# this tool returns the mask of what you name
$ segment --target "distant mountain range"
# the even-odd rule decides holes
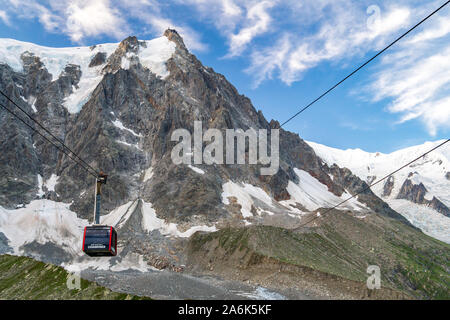
[[[385,201],[395,210],[401,214],[417,227],[426,233],[450,244],[450,144],[447,144],[435,150],[416,162],[405,168],[386,180],[372,188],[375,194]],[[393,152],[389,154],[365,152],[359,149],[340,150],[311,142],[307,142],[314,150],[316,154],[330,166],[334,164],[350,169],[354,174],[369,184],[385,176],[413,159],[443,142],[443,141],[427,142],[421,145],[410,147]]]

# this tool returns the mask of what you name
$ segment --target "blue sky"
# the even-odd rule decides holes
[[[306,0],[302,1],[286,0],[242,1],[228,0],[171,0],[167,1],[147,0],[125,1],[103,0],[50,0],[44,1],[0,0],[0,37],[32,42],[42,45],[60,47],[119,41],[131,34],[141,39],[150,39],[161,35],[167,27],[176,28],[182,35],[189,49],[206,65],[225,75],[240,92],[251,99],[256,109],[262,110],[267,119],[276,119],[281,123],[402,33],[445,2],[408,0],[390,1]],[[386,152],[428,141],[449,138],[450,128],[450,4],[416,31],[315,105],[287,124],[285,128],[298,133],[304,139],[343,149],[350,148]]]

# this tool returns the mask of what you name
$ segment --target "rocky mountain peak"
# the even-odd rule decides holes
[[[269,124],[269,126],[273,129],[280,129],[281,127],[279,122],[275,120],[272,119]]]
[[[43,63],[41,62],[40,58],[35,55],[32,52],[26,51],[22,53],[21,58],[23,65],[24,71],[27,72],[33,69],[38,70],[42,68],[43,67]]]
[[[168,28],[164,33],[163,35],[169,39],[169,40],[174,42],[177,46],[179,49],[183,49],[187,50],[183,40],[179,33],[174,29],[172,29]]]
[[[424,183],[414,184],[410,179],[406,179],[402,186],[400,191],[396,199],[405,199],[413,202],[419,204],[425,204],[446,216],[450,216],[450,209],[443,203],[440,200],[433,196],[432,200],[426,199],[425,196],[428,191],[423,184]]]
[[[139,44],[138,40],[136,36],[130,36],[121,41],[116,52],[120,51],[120,52],[124,53],[124,54],[129,52],[136,53],[138,52],[139,48]]]
[[[400,191],[397,197],[399,199],[406,199],[416,203],[421,203],[424,201],[424,197],[427,192],[427,190],[423,184],[424,183],[414,184],[410,179],[406,179],[402,186]]]

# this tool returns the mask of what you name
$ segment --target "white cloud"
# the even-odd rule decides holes
[[[85,0],[55,0],[39,1],[31,0],[27,1],[17,0],[4,0],[3,2],[8,9],[10,14],[16,16],[21,19],[37,19],[47,31],[54,32],[61,32],[67,34],[73,42],[80,42],[88,37],[94,37],[105,34],[118,38],[124,36],[128,31],[125,22],[120,16],[118,11],[109,0],[97,0],[93,1]]]
[[[199,19],[213,25],[223,34],[231,35],[236,26],[242,18],[245,13],[245,9],[241,6],[245,4],[247,0],[242,0],[238,1],[234,0],[175,0],[176,3],[187,5],[195,9],[198,14]]]
[[[288,38],[290,50],[284,50],[278,54],[280,43],[276,42],[271,46],[260,49],[254,49],[251,59],[251,66],[247,71],[251,73],[261,69],[265,57],[276,55],[284,63],[276,62],[276,70],[265,68],[265,76],[260,72],[255,80],[255,85],[259,85],[266,78],[272,78],[276,71],[279,79],[289,85],[294,82],[300,80],[306,71],[325,61],[333,62],[340,61],[346,62],[355,57],[362,56],[370,50],[375,50],[386,44],[387,38],[391,37],[392,33],[408,25],[410,14],[408,9],[399,7],[391,8],[381,17],[375,28],[369,30],[365,19],[360,19],[361,11],[353,7],[329,6],[330,13],[325,16],[320,15],[319,28],[316,32],[299,35],[291,32],[285,32],[282,38]],[[285,39],[283,49],[288,46]],[[359,21],[360,23],[349,23],[349,21]],[[363,17],[366,12],[362,11]]]
[[[264,33],[268,30],[271,23],[272,19],[267,10],[271,8],[276,4],[272,1],[261,1],[263,2],[252,3],[247,9],[246,21],[245,26],[236,34],[231,34],[230,39],[230,51],[229,56],[235,56],[241,54],[247,45],[251,42],[253,38]]]
[[[447,41],[447,47],[433,54],[425,54],[420,50],[415,47],[403,46],[398,50],[406,57],[407,62],[397,64],[396,60],[388,59],[381,65],[381,69],[375,74],[375,80],[366,88],[366,92],[375,92],[374,97],[374,101],[379,101],[388,98],[393,100],[388,106],[387,110],[392,113],[399,113],[401,116],[400,123],[414,119],[421,119],[425,124],[430,135],[436,135],[439,128],[448,128],[450,123],[450,102],[449,98],[450,80],[450,46]]]
[[[450,33],[450,24],[448,19],[448,15],[444,17],[436,17],[435,23],[430,27],[415,35],[412,39],[407,42],[410,44],[416,44],[444,37]]]
[[[151,34],[162,35],[167,28],[176,29],[178,33],[182,36],[183,40],[188,48],[189,50],[202,51],[206,51],[207,47],[200,39],[200,37],[197,32],[196,32],[188,26],[176,23],[169,19],[160,17],[151,13],[145,12],[141,12],[137,17],[146,23],[150,28]]]
[[[121,18],[118,10],[113,8],[109,0],[98,0],[94,1],[88,0],[75,1],[71,0],[68,4],[67,8],[64,13],[66,16],[67,20],[65,28],[71,39],[75,42],[80,42],[83,38],[88,37],[97,36],[101,34],[107,34],[118,38],[126,36],[127,32],[125,25],[125,21]]]
[[[74,43],[79,43],[88,38],[94,38],[104,34],[119,40],[134,33],[145,34],[145,28],[154,36],[161,36],[165,29],[169,27],[174,28],[182,35],[188,48],[199,51],[204,50],[208,47],[201,42],[199,34],[183,23],[175,22],[166,16],[167,11],[160,8],[161,3],[155,0],[138,0],[134,1],[104,0],[50,0],[44,1],[0,0],[0,4],[4,3],[12,14],[23,19],[33,19],[37,18],[47,31],[66,33]],[[136,27],[129,19],[138,19],[143,23]]]
[[[427,111],[422,114],[423,121],[426,125],[430,134],[434,136],[439,128],[449,128],[450,118],[450,97],[448,97],[438,100],[434,100],[429,102],[423,106],[423,109]]]
[[[289,35],[285,34],[281,39],[279,39],[276,43],[274,48],[268,48],[261,51],[254,51],[251,57],[252,63],[245,71],[249,74],[254,78],[254,87],[256,87],[266,79],[272,79],[274,74],[276,70],[283,70],[287,69],[286,62],[287,62],[286,58],[291,48],[291,43],[289,39]]]
[[[270,45],[254,46],[250,58],[250,65],[245,71],[254,78],[254,87],[259,86],[264,80],[276,78],[289,85],[301,79],[307,71],[326,61],[340,69],[340,65],[355,66],[364,61],[364,56],[375,52],[383,48],[408,28],[416,23],[436,8],[427,3],[426,8],[420,6],[410,7],[404,3],[382,8],[379,22],[368,28],[364,7],[345,6],[344,1],[337,1],[335,6],[329,3],[325,7],[320,0],[317,8],[307,7],[303,1],[297,8],[298,17],[301,21],[304,14],[311,15],[313,11],[321,7],[322,13],[313,15],[319,20],[314,20],[309,16],[307,21],[312,25],[316,23],[319,27],[305,33],[289,31],[279,32],[278,39]],[[413,119],[422,120],[430,135],[436,135],[439,130],[450,127],[450,106],[448,96],[450,96],[450,28],[450,9],[442,12],[393,47],[370,66],[375,73],[363,91],[357,90],[358,94],[377,102],[387,98],[388,103],[386,111],[399,115],[399,124]]]
[[[10,22],[9,17],[5,11],[1,10],[0,11],[0,20],[2,20],[4,24],[9,25],[10,25]]]
[[[265,0],[263,1],[249,0],[175,0],[176,3],[186,5],[197,12],[199,20],[213,25],[221,35],[225,37],[229,47],[229,52],[224,56],[229,57],[233,57],[241,55],[247,49],[254,39],[271,31],[272,24],[274,20],[271,14],[270,10],[282,1],[275,0]]]
[[[51,12],[48,8],[41,4],[37,2],[32,0],[28,1],[16,0],[7,0],[2,2],[5,8],[7,8],[8,12],[11,16],[16,16],[22,19],[37,19],[44,27],[48,31],[56,31],[61,23],[62,23],[63,19],[57,15]]]
[[[428,21],[419,29],[387,52],[375,69],[372,78],[360,93],[370,97],[376,102],[385,99],[388,103],[386,111],[399,115],[399,124],[415,119],[423,122],[428,132],[432,136],[437,135],[438,131],[450,128],[450,26],[448,22],[450,18],[450,11],[448,7]],[[434,2],[435,8],[427,6],[426,10],[420,7],[415,9],[415,21],[420,19],[439,6]]]

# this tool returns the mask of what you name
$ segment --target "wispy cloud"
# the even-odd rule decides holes
[[[389,98],[393,101],[388,105],[387,110],[392,113],[398,113],[401,115],[399,124],[414,119],[420,119],[426,124],[429,134],[435,136],[439,127],[448,127],[450,122],[450,101],[449,97],[450,91],[450,44],[446,48],[442,48],[440,52],[424,56],[423,52],[414,50],[416,48],[403,48],[399,50],[401,54],[405,56],[406,63],[396,65],[395,60],[387,60],[375,75],[375,80],[366,87],[366,91],[374,92],[374,101],[378,101]]]
[[[0,20],[5,24],[9,26],[10,24],[9,16],[8,15],[4,10],[0,10]]]
[[[263,34],[267,32],[272,21],[272,18],[267,11],[275,5],[275,1],[261,1],[263,2],[253,3],[247,6],[247,10],[245,26],[240,29],[236,34],[230,34],[230,50],[229,55],[230,57],[240,55],[244,50],[249,43],[257,36]]]
[[[128,28],[123,28],[126,24],[124,19],[121,18],[119,10],[111,6],[110,1],[106,0],[89,1],[91,0],[73,1],[73,0],[68,3],[64,13],[67,18],[65,28],[66,31],[74,42],[80,42],[84,37],[96,36],[100,34],[107,34],[112,35],[117,38],[119,37],[123,37],[127,34]]]
[[[79,43],[89,37],[95,37],[101,35],[110,35],[119,38],[127,34],[129,30],[124,19],[120,16],[120,12],[115,8],[109,0],[98,0],[94,1],[84,0],[54,0],[40,1],[30,0],[26,1],[20,0],[3,0],[11,14],[19,19],[37,19],[47,31],[67,34],[73,42]]]
[[[151,0],[122,1],[114,0],[49,0],[45,1],[27,0],[0,0],[0,4],[4,4],[11,14],[20,19],[38,19],[45,29],[50,32],[58,32],[66,34],[75,43],[82,43],[87,39],[106,35],[121,40],[128,35],[138,33],[150,33],[154,36],[161,35],[163,31],[169,27],[177,29],[183,37],[188,47],[193,50],[202,51],[208,46],[201,42],[199,34],[191,28],[182,22],[175,22],[165,15],[165,11],[160,8],[160,2]],[[142,21],[138,28],[133,23],[129,21],[136,19]],[[6,22],[8,17],[7,12],[4,12],[4,19],[0,12],[0,18]]]
[[[176,29],[183,38],[185,43],[190,50],[201,51],[207,50],[208,46],[201,41],[201,37],[198,32],[194,31],[193,29],[183,22],[177,22],[165,16],[164,11],[161,6],[157,1],[141,0],[140,1],[126,2],[120,3],[121,8],[131,16],[141,21],[143,25],[147,27],[147,29],[141,31],[137,30],[135,31],[142,34],[146,34],[150,33],[154,35],[161,35],[168,28]]]
[[[371,81],[360,91],[368,96],[372,96],[372,100],[376,102],[385,99],[389,100],[386,110],[400,116],[398,123],[402,123],[415,119],[422,121],[425,125],[430,135],[435,136],[439,129],[450,128],[450,29],[448,23],[450,19],[450,10],[447,9],[412,37],[404,42],[399,44],[396,48],[385,56],[377,67]]]
[[[410,14],[409,8],[399,7],[388,8],[374,28],[368,28],[365,12],[352,6],[346,7],[339,4],[327,7],[329,12],[326,16],[322,15],[316,15],[322,18],[318,21],[310,21],[320,26],[317,31],[307,34],[298,35],[292,32],[283,32],[282,41],[278,41],[268,47],[254,50],[251,56],[251,64],[247,71],[252,74],[257,70],[265,70],[263,73],[259,72],[255,79],[255,87],[265,80],[273,78],[274,74],[282,81],[289,85],[294,82],[300,80],[305,72],[323,62],[330,62],[349,61],[356,56],[361,56],[369,51],[380,47],[386,43],[386,38],[396,31],[408,25]],[[271,63],[276,68],[268,68],[264,65],[268,62],[263,58],[277,56],[278,60]],[[361,23],[349,23],[349,21],[358,21]],[[281,45],[284,50],[279,50]],[[365,19],[359,19],[362,15]]]

